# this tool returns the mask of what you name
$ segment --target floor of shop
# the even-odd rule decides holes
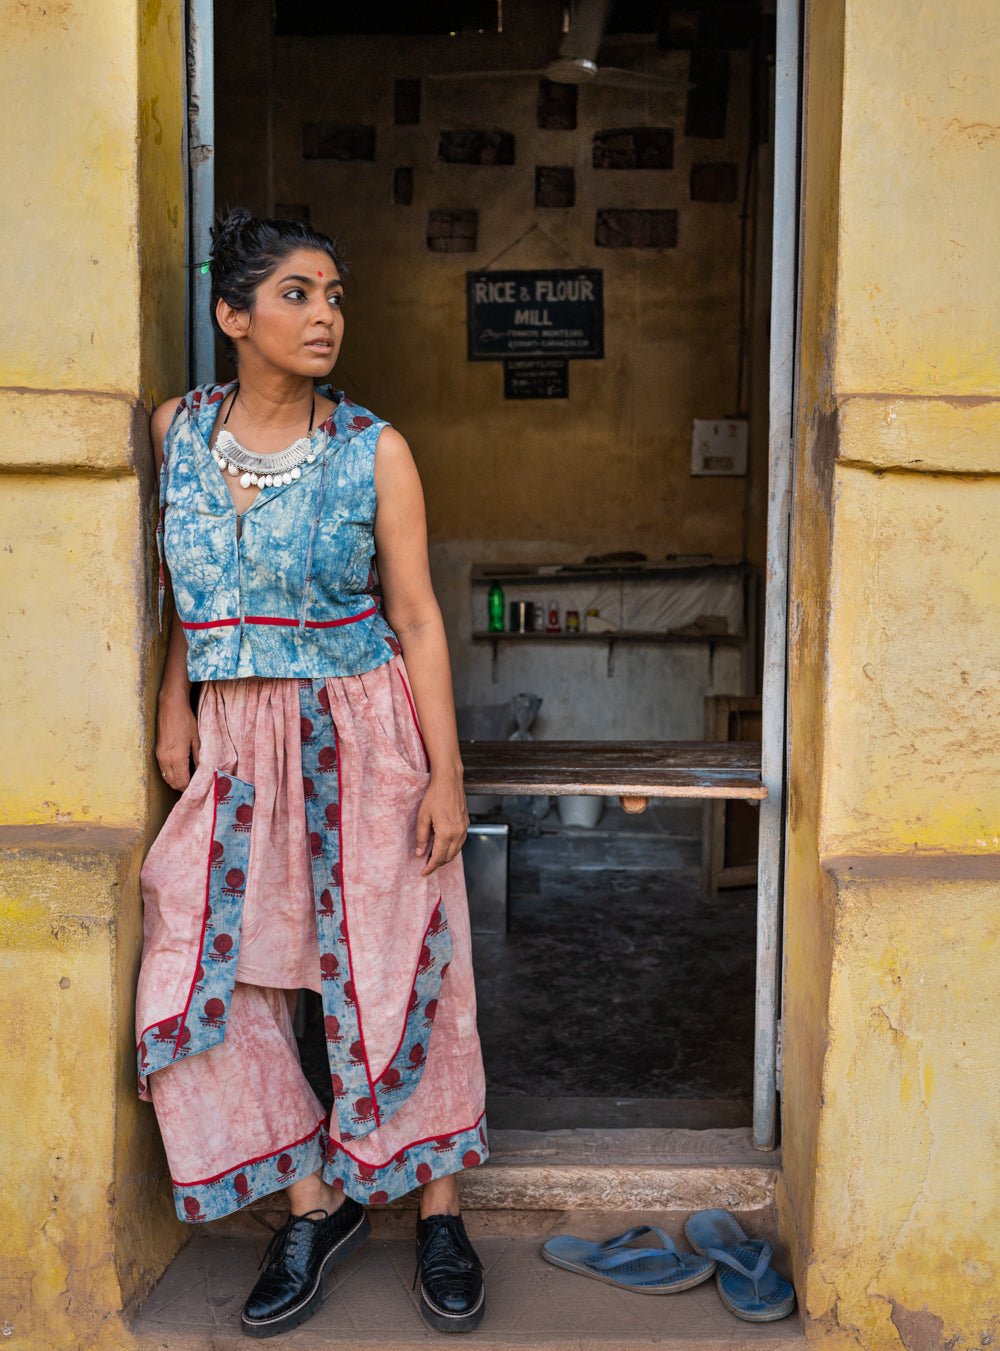
[[[493,1127],[539,1129],[565,1127],[726,1127],[750,1124],[752,1091],[756,889],[727,890],[708,897],[701,886],[701,804],[657,802],[635,817],[610,806],[595,829],[564,827],[552,810],[536,835],[510,842],[509,933],[474,935],[479,1027],[488,1081],[488,1115]]]

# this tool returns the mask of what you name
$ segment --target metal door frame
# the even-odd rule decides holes
[[[781,955],[786,809],[788,602],[798,316],[802,30],[801,0],[777,0],[776,27],[774,164],[769,423],[767,553],[764,610],[764,660],[762,686],[762,779],[769,793],[761,806],[759,845],[753,1115],[753,1145],[762,1150],[774,1149],[778,1137],[777,1096],[781,1088]]]

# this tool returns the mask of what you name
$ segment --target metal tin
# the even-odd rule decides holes
[[[509,605],[509,631],[515,633],[526,633],[534,630],[534,611],[530,602],[522,600],[512,600]]]

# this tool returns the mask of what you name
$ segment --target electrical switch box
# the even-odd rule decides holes
[[[695,419],[693,423],[691,476],[745,476],[747,471],[748,439],[748,425],[745,419],[721,419],[717,420]]]

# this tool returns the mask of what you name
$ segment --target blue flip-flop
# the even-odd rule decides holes
[[[642,1224],[602,1243],[566,1235],[555,1236],[543,1245],[542,1254],[547,1261],[566,1270],[638,1293],[667,1294],[688,1289],[708,1279],[716,1268],[713,1260],[678,1251],[671,1238],[660,1228]],[[633,1240],[645,1234],[656,1235],[663,1247],[641,1248],[626,1246]]]
[[[716,1282],[720,1297],[728,1310],[741,1319],[753,1322],[775,1321],[786,1317],[794,1311],[796,1300],[793,1287],[770,1266],[772,1247],[767,1241],[750,1239],[731,1214],[721,1209],[709,1209],[692,1214],[685,1223],[685,1235],[696,1252],[716,1262]]]

